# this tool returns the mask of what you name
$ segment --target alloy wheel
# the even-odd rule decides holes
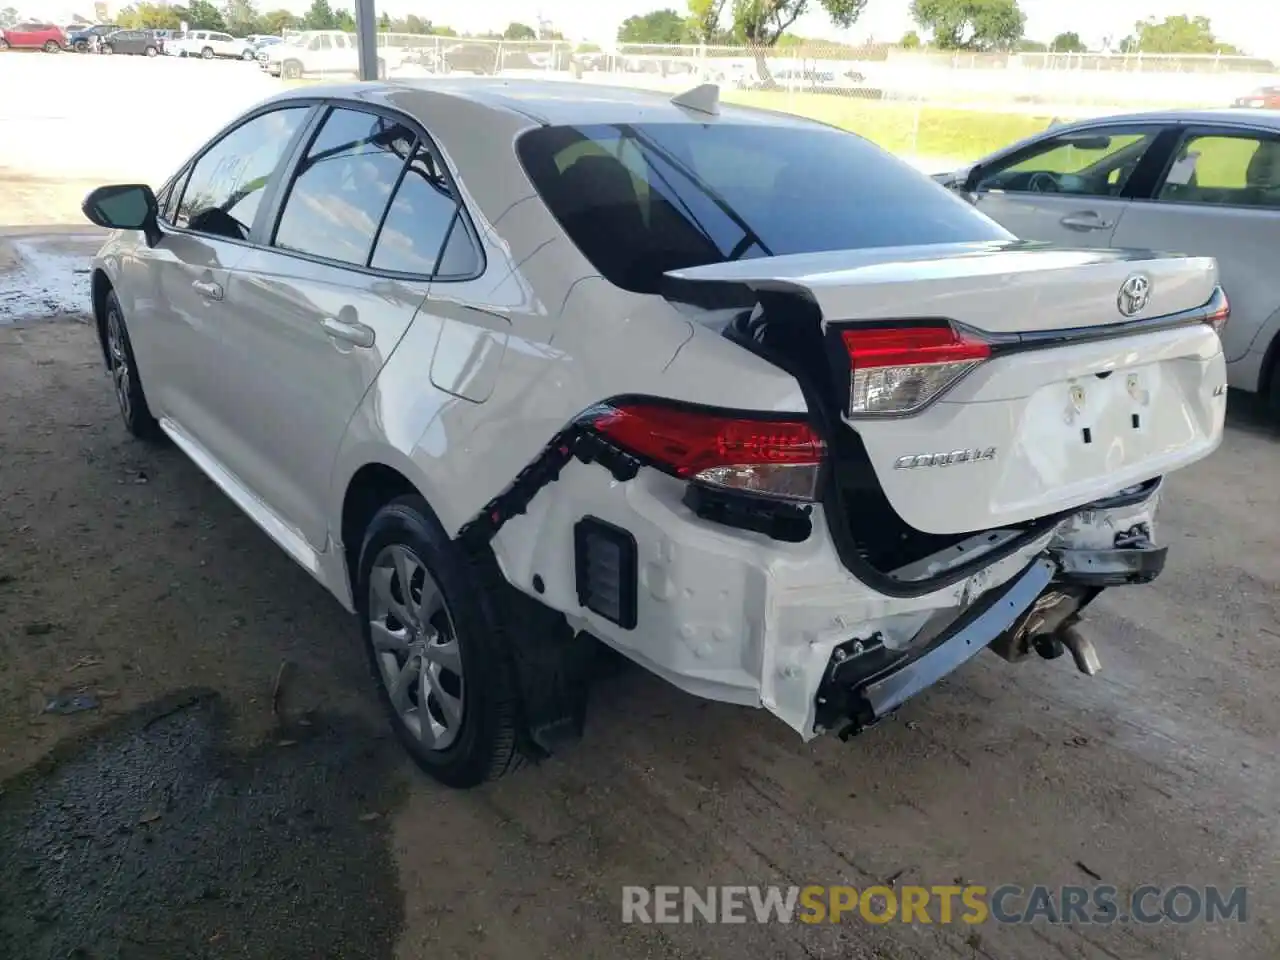
[[[442,751],[453,745],[461,731],[465,709],[463,671],[459,644],[443,593],[421,559],[407,546],[392,543],[379,552],[370,571],[368,607],[370,635],[379,671],[393,707],[406,729],[429,750]]]
[[[109,358],[109,368],[117,400],[126,422],[130,420],[132,412],[132,402],[131,398],[132,378],[120,316],[117,311],[113,310],[107,315],[107,342]]]

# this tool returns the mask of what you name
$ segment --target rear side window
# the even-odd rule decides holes
[[[1158,200],[1171,202],[1280,208],[1280,139],[1242,131],[1188,136],[1177,152],[1158,194]]]
[[[414,150],[417,135],[404,125],[381,116],[353,110],[332,109],[299,166],[282,211],[274,240],[274,246],[355,265],[366,266],[382,218],[402,170]]]
[[[665,271],[723,261],[843,249],[1006,239],[1011,235],[963,200],[864,139],[842,131],[797,126],[782,130],[772,124],[675,123],[544,127],[524,133],[517,145],[518,156],[545,203],[572,241],[607,281],[634,292],[656,293]]]
[[[392,201],[372,257],[371,266],[378,269],[423,275],[436,274],[438,260],[441,277],[459,276],[474,273],[477,256],[462,225],[454,226],[460,217],[459,205],[433,153],[423,144],[419,144]],[[452,230],[458,234],[458,241],[450,244],[444,259],[440,255]]]
[[[197,232],[237,240],[247,240],[266,186],[282,160],[288,147],[307,115],[309,106],[285,108],[258,115],[239,126],[208,149],[194,164],[173,218],[174,225]]]

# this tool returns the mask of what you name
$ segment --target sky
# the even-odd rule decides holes
[[[1134,22],[1154,15],[1157,19],[1176,14],[1209,16],[1217,37],[1257,56],[1280,56],[1280,4],[1272,0],[1181,0],[1171,3],[1154,0],[1018,0],[1027,17],[1027,38],[1047,41],[1059,32],[1076,31],[1090,47],[1097,47],[1107,35],[1118,39],[1132,32]],[[412,13],[468,33],[502,28],[513,20],[535,25],[540,15],[571,39],[612,38],[619,23],[628,16],[668,6],[684,11],[684,0],[437,0],[376,0],[378,9],[396,17]],[[831,26],[817,0],[811,0],[812,9],[792,30],[807,36],[855,41],[868,39],[895,40],[914,27],[909,14],[910,0],[869,0],[860,21],[849,32]],[[93,0],[0,0],[0,6],[13,5],[25,16],[47,18],[58,22],[77,12],[92,18]],[[299,12],[309,6],[310,0],[258,0],[260,9],[286,8]],[[107,0],[111,11],[123,5],[119,0]],[[334,7],[349,5],[342,0],[331,0]]]

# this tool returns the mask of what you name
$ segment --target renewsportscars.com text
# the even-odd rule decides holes
[[[977,885],[889,886],[725,886],[700,888],[675,886],[623,887],[622,916],[623,923],[836,923],[859,920],[871,923],[982,924],[991,920],[1004,924],[1048,923],[1067,924],[1245,922],[1247,918],[1247,888],[1141,885],[1126,893],[1111,885],[1022,886],[1007,884],[992,888]]]

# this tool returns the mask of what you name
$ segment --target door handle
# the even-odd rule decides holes
[[[1106,229],[1112,227],[1114,222],[1110,220],[1104,220],[1095,213],[1087,212],[1065,215],[1060,220],[1060,224],[1072,229],[1083,230],[1093,230]]]
[[[375,342],[375,331],[365,324],[354,321],[347,322],[333,317],[324,317],[321,321],[321,325],[329,336],[362,348],[371,348]]]
[[[219,301],[223,299],[223,289],[220,284],[212,281],[207,281],[197,280],[192,283],[192,289],[204,296],[210,299]]]

